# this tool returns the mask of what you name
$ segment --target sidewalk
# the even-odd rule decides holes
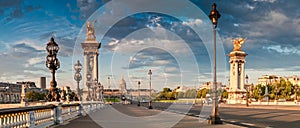
[[[298,105],[263,105],[251,104],[250,103],[248,107],[244,104],[219,104],[219,107],[225,107],[240,108],[249,108],[262,109],[272,109],[287,110],[300,110],[300,106]]]

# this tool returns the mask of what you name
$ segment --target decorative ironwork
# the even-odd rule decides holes
[[[60,99],[59,90],[56,88],[57,84],[56,80],[55,79],[55,71],[60,68],[60,63],[57,57],[57,54],[59,50],[59,47],[57,43],[55,42],[53,37],[51,37],[50,41],[47,45],[46,49],[48,53],[47,57],[46,58],[46,67],[51,71],[52,75],[52,81],[50,82],[50,86],[51,86],[49,90],[49,94],[47,96],[48,101],[59,101]]]

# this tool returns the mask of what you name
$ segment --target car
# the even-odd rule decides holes
[[[286,99],[285,98],[282,98],[278,99],[278,102],[286,102]]]
[[[105,102],[105,104],[111,105],[113,104],[109,101],[110,102]]]

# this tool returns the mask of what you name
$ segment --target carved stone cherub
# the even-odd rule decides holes
[[[233,51],[241,51],[241,48],[246,39],[240,38],[236,39],[234,39],[233,43],[234,47]]]
[[[92,24],[88,21],[86,24],[87,34],[86,40],[95,40],[96,38],[95,34],[94,25]],[[96,21],[95,22],[96,24]]]

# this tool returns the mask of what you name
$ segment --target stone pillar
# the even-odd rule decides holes
[[[84,61],[84,81],[84,87],[86,88],[88,87],[87,74],[89,74],[90,72],[91,77],[91,81],[88,82],[91,82],[96,79],[97,81],[98,79],[98,50],[101,46],[101,42],[100,44],[97,40],[96,42],[96,37],[94,32],[94,26],[92,23],[88,22],[87,23],[86,25],[87,29],[87,34],[86,39],[84,43],[81,43],[81,45],[84,51],[85,60]],[[91,57],[93,61],[91,63],[90,61]],[[90,66],[94,67],[91,70]],[[91,87],[91,88],[93,92],[92,85]],[[86,99],[86,97],[82,98],[85,99]],[[87,92],[86,90],[83,92]]]
[[[21,106],[27,106],[27,101],[25,95],[26,97],[26,91],[25,93],[26,85],[24,84],[22,84],[21,97]]]
[[[246,61],[245,62],[245,58],[248,54],[240,50],[234,50],[230,54],[226,55],[230,57],[230,88],[228,92],[230,97],[228,104],[229,103],[235,104],[238,103],[242,103],[243,99],[242,100],[243,94],[246,94],[245,83],[245,67],[244,65]]]

